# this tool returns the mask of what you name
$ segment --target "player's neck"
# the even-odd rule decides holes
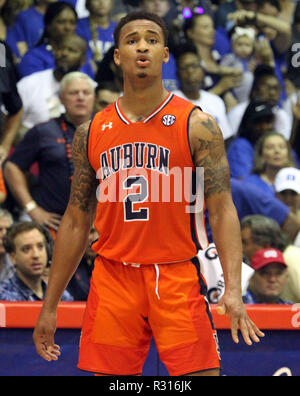
[[[167,97],[169,93],[162,85],[156,86],[155,85],[140,89],[124,84],[124,94],[120,101],[120,105],[122,110],[124,114],[129,120],[133,122],[137,122],[143,120],[157,108]]]

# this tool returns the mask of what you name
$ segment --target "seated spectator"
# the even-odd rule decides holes
[[[120,96],[121,93],[113,82],[108,81],[108,82],[99,83],[96,89],[95,108],[95,112],[99,112],[103,110],[105,108],[117,101],[117,100]]]
[[[220,127],[225,141],[232,137],[232,131],[227,118],[226,109],[224,102],[221,98],[216,95],[203,90],[202,87],[204,76],[204,72],[198,55],[193,47],[183,46],[183,49],[177,54],[177,65],[179,81],[181,90],[174,91],[175,94],[188,100],[194,104],[201,107],[203,111],[212,115],[215,119]]]
[[[65,110],[60,101],[59,96],[59,86],[60,82],[65,75],[71,72],[80,71],[86,60],[85,57],[87,46],[86,42],[80,37],[76,35],[68,35],[62,39],[55,54],[55,67],[50,69],[34,73],[21,79],[17,84],[18,90],[24,104],[24,111],[22,119],[22,128],[24,132],[38,124],[60,116]]]
[[[90,246],[98,239],[99,235],[96,229],[92,227],[89,234],[88,242],[88,246],[82,259],[75,273],[71,279],[68,285],[67,290],[71,294],[75,301],[87,301],[88,296],[90,287],[90,281],[93,269],[94,269],[94,261],[96,257],[96,253],[94,251]]]
[[[47,264],[48,257],[47,254],[47,241],[43,227],[38,224],[31,222],[26,222],[13,225],[8,232],[5,238],[5,247],[10,256],[11,260],[15,266],[16,272],[13,277],[5,281],[0,284],[0,300],[5,301],[40,301],[44,299],[47,286],[42,277]],[[69,293],[65,291],[62,297],[62,301],[72,301],[73,299]]]
[[[268,103],[273,109],[275,116],[274,130],[279,131],[288,141],[291,136],[293,120],[286,111],[278,106],[282,89],[273,68],[266,65],[260,65],[255,69],[254,76],[254,81],[248,101],[239,104],[231,110],[228,114],[229,121],[233,130],[234,135],[236,135],[248,105],[252,101],[263,101]]]
[[[48,5],[58,0],[34,0],[34,5],[29,8],[18,13],[13,29],[15,33],[16,40],[19,52],[22,58],[28,50],[36,45],[42,36],[44,29],[44,16],[46,12]]]
[[[43,124],[39,124],[27,132],[25,136],[4,166],[4,175],[8,185],[22,211],[20,219],[33,220],[48,227],[52,230],[56,231],[59,225],[61,217],[64,213],[68,203],[74,167],[71,147],[76,128],[91,118],[93,112],[95,93],[94,95],[95,82],[86,75],[79,72],[74,72],[66,75],[60,83],[60,99],[66,110],[65,114],[58,118],[53,119]],[[35,185],[29,188],[25,174],[36,161],[39,167],[38,179]]]
[[[13,218],[11,214],[7,210],[1,209],[0,210],[0,283],[7,279],[11,278],[14,275],[15,271],[14,267],[4,247],[3,240],[5,236],[8,229],[12,226],[13,222]]]
[[[274,131],[275,117],[272,107],[266,102],[258,101],[254,101],[249,104],[243,117],[237,136],[228,149],[228,159],[232,178],[244,178],[251,174],[254,164],[255,146],[260,137],[264,135],[265,133]]]
[[[205,73],[204,85],[203,88],[219,96],[226,94],[224,99],[227,106],[227,110],[237,104],[237,102],[231,93],[230,90],[241,85],[242,79],[242,71],[232,68],[220,66],[221,56],[214,48],[216,40],[216,34],[213,19],[208,15],[204,14],[194,15],[191,19],[186,19],[184,26],[184,30],[186,38],[193,43],[196,48],[197,52],[201,59],[201,63]]]
[[[292,301],[296,303],[300,303],[300,248],[293,245],[288,237],[282,230],[277,222],[267,217],[259,215],[251,215],[242,219],[241,223],[243,250],[244,256],[248,263],[250,263],[255,253],[259,250],[273,248],[277,249],[283,253],[283,256],[288,267],[289,278],[285,288],[284,289],[281,294],[281,298]]]
[[[256,144],[255,151],[254,167],[251,175],[244,178],[244,180],[254,184],[266,194],[270,194],[274,197],[275,191],[274,185],[276,176],[283,167],[294,166],[294,164],[291,147],[288,141],[280,134],[276,132],[271,132],[263,135]]]
[[[200,263],[201,273],[206,281],[207,285],[207,298],[211,304],[216,304],[220,299],[223,295],[225,290],[225,283],[223,271],[222,267],[217,250],[216,251],[216,247],[212,242],[207,249],[198,251],[198,256]],[[249,282],[250,279],[254,272],[248,264],[242,263],[242,295],[246,294]]]
[[[97,64],[102,60],[104,55],[114,44],[113,33],[117,23],[111,20],[111,12],[114,4],[114,0],[107,0],[99,2],[99,0],[86,0],[86,7],[89,12],[89,17],[79,19],[76,30],[79,35],[84,38],[88,45],[87,59],[92,61],[95,74],[97,71]]]
[[[78,21],[76,12],[71,5],[62,1],[51,3],[48,7],[44,17],[44,26],[45,26],[43,34],[39,42],[27,52],[18,66],[18,70],[20,77],[24,77],[33,73],[55,67],[55,62],[54,53],[58,48],[62,38],[70,34],[74,34]]]
[[[12,54],[8,47],[1,41],[0,45],[4,45],[5,53],[5,58],[1,60],[5,62],[5,67],[0,67],[0,105],[1,109],[0,114],[0,164],[5,160],[12,146],[21,122],[23,112],[22,101],[18,92],[16,83],[17,81],[16,71],[14,66]]]
[[[253,73],[253,65],[255,61],[254,54],[256,34],[254,29],[251,28],[235,27],[234,31],[231,37],[232,51],[231,53],[225,55],[220,62],[221,66],[231,67],[235,69],[242,70],[243,74],[241,85],[232,89],[234,95],[238,102],[242,102],[247,101],[250,94],[253,83],[254,78]]]
[[[300,170],[292,167],[284,168],[279,171],[276,176],[274,185],[277,198],[289,207],[293,213],[297,216],[297,217],[300,222]]]
[[[244,304],[292,304],[292,302],[286,301],[280,298],[280,295],[283,291],[287,283],[288,279],[287,265],[280,250],[273,249],[265,249],[257,251],[252,258],[251,263],[251,267],[256,271],[250,280],[247,294],[243,298]]]

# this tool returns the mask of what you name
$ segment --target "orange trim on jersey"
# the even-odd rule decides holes
[[[170,92],[166,99],[148,116],[142,121],[142,123],[146,123],[149,121],[165,107],[172,99],[174,95]],[[120,98],[115,102],[115,107],[118,114],[120,118],[124,123],[128,125],[132,124],[132,123],[124,114],[121,109],[119,104]]]

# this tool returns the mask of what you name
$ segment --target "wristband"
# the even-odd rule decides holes
[[[25,205],[24,209],[26,213],[28,213],[35,209],[37,206],[36,202],[33,200],[31,201]]]

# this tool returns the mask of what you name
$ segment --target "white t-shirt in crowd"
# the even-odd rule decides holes
[[[22,119],[22,126],[23,126],[29,129],[40,123],[46,122],[52,118],[59,117],[65,110],[59,99],[59,82],[54,78],[53,69],[48,69],[43,71],[34,73],[21,79],[17,84],[17,88],[22,100],[24,113]]]
[[[200,263],[201,272],[205,279],[207,283],[208,289],[208,293],[207,297],[210,303],[216,304],[224,294],[225,290],[225,284],[223,272],[222,268],[216,248],[215,244],[210,244],[208,248],[204,250],[198,252],[198,256]],[[244,263],[242,263],[242,294],[245,295],[246,294],[249,282],[254,273],[254,271],[251,267]]]
[[[204,90],[200,90],[200,100],[192,100],[186,97],[182,91],[181,90],[172,91],[172,93],[180,97],[189,101],[195,105],[200,106],[202,110],[206,113],[210,114],[215,120],[219,126],[222,132],[224,140],[225,140],[233,136],[233,132],[228,120],[226,112],[226,107],[224,101],[218,96],[214,94],[208,92]]]

